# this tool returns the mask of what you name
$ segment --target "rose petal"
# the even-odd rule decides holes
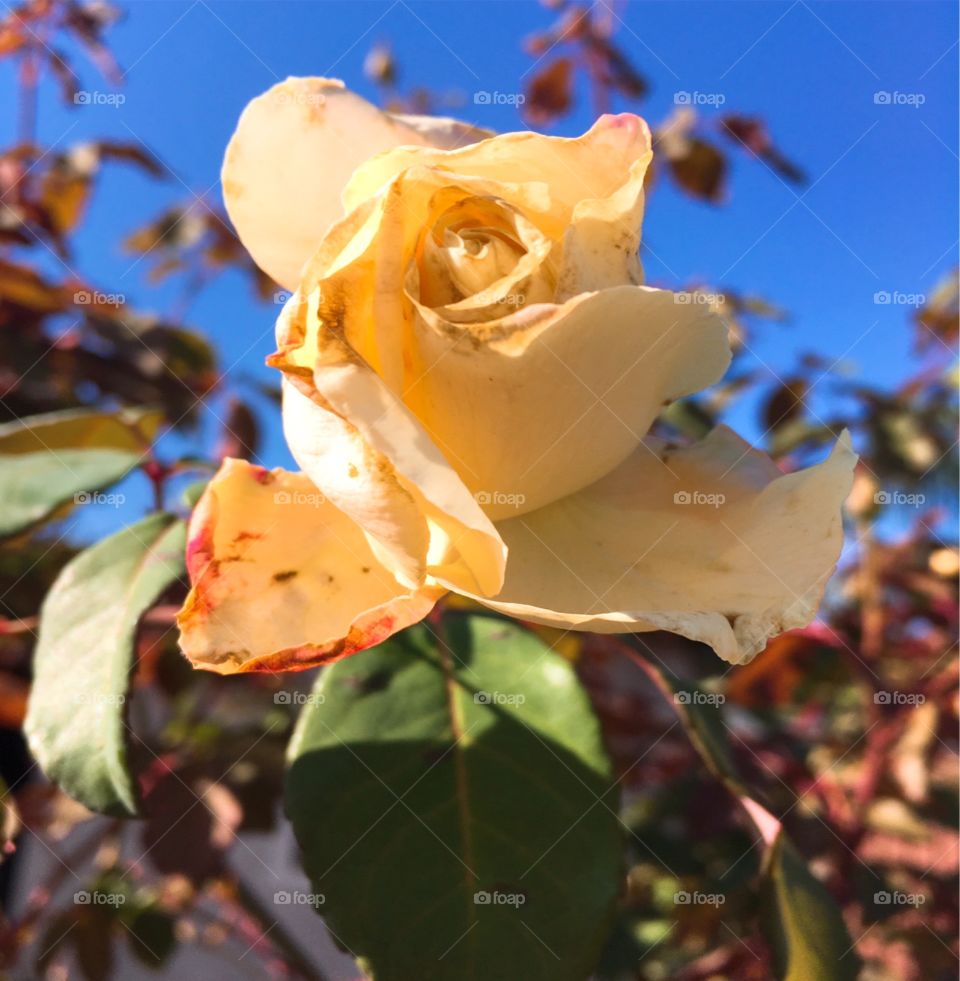
[[[701,444],[673,450],[654,443],[644,445],[616,471],[585,490],[539,511],[497,524],[510,552],[506,584],[496,599],[480,601],[514,617],[576,629],[609,632],[669,631],[709,644],[726,660],[743,664],[764,648],[769,636],[809,624],[842,548],[841,505],[851,486],[855,457],[846,432],[822,464],[785,476],[770,461],[724,427],[717,428]]]
[[[332,227],[304,270],[299,288],[306,305],[297,311],[297,331],[289,336],[281,350],[286,360],[307,368],[312,366],[316,351],[330,334],[343,339],[399,394],[403,392],[407,336],[403,325],[409,315],[405,289],[415,258],[418,239],[451,207],[471,199],[497,199],[500,194],[522,202],[520,222],[542,221],[549,211],[549,198],[543,185],[517,185],[466,177],[456,178],[438,169],[411,167],[393,181],[379,197],[365,202]],[[546,260],[550,243],[546,249],[536,247],[538,259]],[[509,211],[513,207],[490,204],[491,208]],[[543,242],[545,238],[533,228],[534,234]],[[551,271],[549,278],[552,286],[556,274]]]
[[[514,185],[536,185],[549,190],[550,206],[541,229],[553,238],[564,238],[565,264],[561,277],[560,298],[624,283],[641,283],[642,273],[637,255],[644,202],[643,179],[652,157],[650,130],[641,118],[627,113],[601,116],[587,133],[575,139],[545,136],[531,132],[507,133],[452,151],[415,147],[397,148],[369,160],[354,173],[344,192],[344,205],[348,211],[362,204],[411,166],[442,169],[452,184],[461,176],[501,181],[507,179]],[[521,202],[504,193],[505,199],[521,207]]]
[[[223,674],[256,671],[300,670],[341,658],[371,646],[426,615],[444,590],[434,587],[411,591],[400,586],[393,575],[380,565],[359,527],[322,496],[306,475],[277,470],[269,471],[241,460],[227,459],[206,489],[191,519],[187,563],[193,587],[178,617],[182,649],[195,666]]]
[[[378,153],[402,145],[459,145],[484,133],[452,120],[440,120],[428,125],[422,117],[399,118],[383,112],[343,86],[339,80],[319,78],[289,78],[250,102],[244,109],[223,161],[222,181],[227,211],[242,241],[259,266],[285,288],[295,289],[303,263],[311,256],[327,228],[344,214],[340,200],[341,192],[357,166]]]
[[[321,490],[362,528],[380,561],[405,585],[413,588],[427,581],[486,595],[495,595],[502,586],[507,553],[497,531],[456,474],[413,417],[370,369],[355,361],[331,362],[318,366],[312,380],[290,374],[284,386],[284,431],[295,459]]]
[[[447,211],[423,243],[419,260],[410,264],[405,277],[405,292],[411,303],[428,307],[436,316],[452,323],[483,324],[508,316],[522,306],[539,302],[552,302],[555,294],[556,272],[550,260],[554,245],[525,216],[505,203],[493,198],[465,198]],[[444,223],[454,224],[467,215],[486,212],[490,224],[464,228],[454,233]],[[466,249],[465,240],[476,242],[472,250]],[[443,234],[438,241],[437,229]]]
[[[368,202],[334,228],[303,274],[301,293],[307,298],[290,313],[275,365],[293,365],[308,373],[319,362],[364,361],[405,404],[491,518],[501,518],[533,510],[589,485],[621,463],[638,445],[663,404],[717,382],[729,364],[726,324],[706,305],[677,302],[685,297],[646,287],[622,286],[577,296],[560,305],[533,303],[487,323],[472,323],[466,312],[468,304],[432,309],[418,301],[402,257],[414,255],[417,236],[451,205],[498,188],[509,196],[518,189],[414,166],[397,178],[373,205]],[[553,281],[549,244],[536,233],[524,235],[528,250],[516,267],[519,278],[503,277],[502,290],[525,291],[536,300],[536,276]],[[509,305],[496,303],[500,285],[473,298],[483,310]],[[544,201],[526,200],[528,214]],[[518,232],[527,218],[514,220]]]
[[[457,149],[494,135],[493,131],[465,122],[448,117],[402,114],[391,114],[394,119],[419,133],[423,138],[423,142],[427,145],[446,150]]]
[[[458,327],[420,304],[405,346],[404,401],[444,452],[470,489],[482,499],[487,514],[496,519],[533,511],[591,484],[615,468],[636,449],[665,403],[705,388],[722,378],[730,359],[725,322],[703,305],[677,303],[677,294],[646,287],[623,286],[580,295],[561,305],[535,304],[490,325]]]

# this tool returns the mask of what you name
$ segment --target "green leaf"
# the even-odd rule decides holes
[[[209,483],[209,479],[200,479],[191,482],[183,491],[181,497],[181,501],[185,507],[192,510],[196,505],[200,499],[204,491]]]
[[[44,451],[0,457],[0,538],[15,535],[42,521],[63,505],[73,503],[81,504],[98,500],[100,491],[117,482],[136,466],[142,457],[139,452],[108,449],[82,449]],[[115,503],[122,503],[122,497],[114,496]]]
[[[623,878],[621,829],[616,812],[618,794],[596,718],[571,666],[531,633],[497,618],[447,615],[447,644],[438,644],[430,627],[417,626],[376,648],[328,667],[300,717],[290,749],[286,802],[315,892],[313,904],[377,981],[446,981],[506,977],[537,981],[583,981],[599,957]]]
[[[127,763],[125,707],[129,676],[134,662],[136,629],[140,616],[184,570],[185,526],[171,515],[154,514],[80,553],[63,569],[44,601],[34,664],[34,677],[25,726],[31,751],[49,777],[91,810],[120,815],[137,814],[137,793]]]
[[[648,675],[667,698],[672,700],[674,708],[691,742],[711,772],[723,782],[737,796],[757,797],[756,792],[746,786],[727,737],[727,730],[718,706],[723,697],[689,680],[679,678],[662,665],[654,665],[644,658],[643,663]]]
[[[737,798],[755,825],[765,845],[763,891],[765,895],[763,926],[773,948],[778,977],[782,981],[805,981],[814,977],[826,981],[847,981],[856,977],[859,964],[840,910],[828,891],[812,874],[763,796],[748,786],[732,752],[716,695],[672,674],[669,670],[637,654],[634,659],[667,698],[671,699],[692,744],[708,767]]]
[[[114,412],[71,410],[37,415],[0,425],[0,538],[14,535],[39,523],[65,504],[82,503],[87,495],[100,491],[118,481],[140,462],[146,448],[154,437],[162,420],[161,411],[139,409]]]
[[[134,902],[131,908],[122,910],[121,917],[127,929],[130,949],[135,958],[149,968],[156,969],[162,967],[168,962],[176,947],[175,921],[172,915],[154,904],[141,905]]]
[[[661,414],[661,418],[684,435],[696,439],[701,439],[715,426],[716,421],[708,410],[694,399],[687,398],[678,400],[665,407]]]
[[[115,412],[84,410],[67,410],[31,416],[0,425],[0,454],[14,454],[66,449],[100,448],[142,452],[155,436],[163,419],[163,411],[156,409],[128,409]]]
[[[785,981],[807,981],[814,978],[824,981],[855,981],[860,965],[840,911],[830,894],[812,874],[785,835],[781,833],[774,842],[769,855],[764,888],[767,935],[773,948],[777,977]]]

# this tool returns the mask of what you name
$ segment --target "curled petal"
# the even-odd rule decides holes
[[[434,168],[447,174],[451,182],[466,176],[500,182],[506,178],[524,194],[532,193],[531,188],[544,189],[549,196],[549,208],[540,217],[543,232],[556,240],[563,239],[566,259],[561,277],[560,298],[613,285],[642,282],[642,272],[636,255],[644,206],[643,181],[652,156],[650,129],[640,117],[626,113],[601,116],[590,130],[579,138],[550,137],[531,132],[507,133],[451,151],[406,146],[379,155],[357,169],[344,191],[344,204],[348,211],[359,206],[410,167]],[[503,194],[512,203],[519,203],[509,194]]]
[[[494,520],[532,511],[594,483],[634,452],[665,403],[702,389],[722,378],[730,357],[725,323],[705,306],[676,303],[677,294],[642,286],[622,286],[574,297],[563,304],[534,304],[498,321],[476,327],[455,325],[419,303],[408,338],[404,400],[439,446],[449,449],[451,462]]]
[[[349,90],[338,80],[319,78],[288,78],[249,103],[243,112],[227,150],[221,175],[227,211],[242,241],[259,266],[284,287],[295,289],[303,263],[311,256],[329,226],[343,216],[340,195],[354,170],[369,157],[401,145],[457,146],[486,134],[452,120],[437,120],[428,124],[422,117],[396,117],[383,112]]]
[[[810,623],[842,546],[841,506],[852,484],[855,455],[845,432],[824,463],[787,475],[725,427],[718,427],[701,444],[675,449],[650,441],[611,474],[582,491],[541,510],[497,525],[511,553],[503,592],[485,604],[519,618],[581,630],[624,633],[664,629],[710,645],[725,660],[743,664],[762,650],[772,635]]]
[[[477,178],[452,178],[435,169],[412,168],[393,181],[385,193],[338,224],[309,264],[300,287],[302,299],[287,305],[278,334],[279,352],[271,363],[314,375],[319,390],[329,364],[368,365],[415,418],[489,516],[496,519],[534,510],[595,482],[633,452],[664,403],[702,389],[721,378],[729,362],[726,324],[704,305],[679,303],[677,294],[642,286],[624,285],[577,295],[562,303],[546,303],[536,289],[555,277],[550,243],[506,202],[482,197],[485,187]],[[400,257],[413,254],[415,240],[451,207],[476,208],[487,226],[500,222],[502,235],[519,243],[516,268],[470,298],[450,303],[442,291],[454,275],[425,284],[436,270],[425,263],[431,252],[423,247],[421,262],[404,265]]]
[[[327,496],[362,528],[374,552],[401,583],[413,589],[427,581],[484,595],[496,595],[503,582],[507,550],[492,523],[412,415],[368,367],[351,359],[319,365],[311,378],[291,374],[284,384],[284,431],[295,460]]]
[[[444,590],[439,588],[405,589],[378,561],[359,527],[325,498],[305,475],[279,470],[268,471],[241,460],[227,459],[206,489],[191,519],[188,550],[188,567],[192,588],[178,617],[182,649],[195,666],[223,674],[244,672],[300,670],[336,660],[379,643],[395,632],[424,618]]]
[[[408,114],[390,114],[399,123],[409,127],[420,134],[427,145],[444,150],[454,150],[494,135],[492,131],[449,117]]]
[[[551,137],[529,131],[506,133],[454,150],[400,147],[370,159],[356,170],[344,191],[343,202],[347,211],[352,210],[412,166],[438,169],[446,172],[452,183],[461,175],[522,185],[532,183],[544,185],[549,190],[551,214],[559,226],[569,222],[576,208],[584,202],[607,199],[621,189],[633,165],[638,162],[648,164],[651,157],[651,136],[645,123],[640,117],[626,114],[601,116],[588,132],[577,138]]]

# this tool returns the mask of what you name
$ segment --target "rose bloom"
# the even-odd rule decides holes
[[[710,645],[723,658],[740,664],[760,652],[773,634],[811,622],[842,545],[841,503],[850,489],[855,458],[845,434],[822,464],[789,475],[722,425],[697,444],[676,446],[647,435],[663,406],[719,381],[731,360],[725,324],[709,307],[644,284],[638,249],[652,139],[642,118],[607,114],[576,140],[524,132],[493,136],[452,120],[385,114],[333,80],[289,79],[248,104],[229,146],[222,174],[226,205],[242,241],[261,268],[292,293],[279,318],[272,364],[282,373],[284,433],[301,472],[273,471],[228,458],[207,488],[191,520],[188,565],[192,589],[179,618],[182,648],[196,666],[223,673],[303,669],[353,654],[422,619],[448,590],[525,621],[604,633],[667,630]]]

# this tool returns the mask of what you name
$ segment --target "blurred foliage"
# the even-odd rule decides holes
[[[619,640],[534,629],[574,665],[600,719],[622,795],[630,861],[614,927],[596,976],[605,980],[810,978],[817,972],[815,952],[797,946],[795,932],[835,903],[850,935],[849,968],[874,981],[955,978],[957,947],[957,542],[955,537],[957,274],[934,285],[910,324],[916,357],[893,390],[856,382],[814,350],[777,378],[754,355],[755,337],[779,330],[790,315],[771,300],[726,284],[678,283],[692,302],[714,305],[730,324],[735,359],[727,378],[705,394],[673,404],[657,425],[670,438],[697,438],[736,404],[754,405],[766,449],[788,470],[814,457],[846,426],[862,459],[850,503],[851,539],[820,624],[777,638],[753,664],[724,670],[708,651],[675,637],[650,634]],[[322,978],[314,959],[238,875],[230,858],[252,832],[277,832],[287,740],[310,680],[258,676],[227,679],[193,671],[177,651],[171,617],[185,594],[182,577],[160,578],[139,621],[128,703],[118,712],[143,818],[130,824],[91,813],[39,776],[21,737],[41,606],[57,575],[78,554],[72,519],[101,488],[92,477],[78,496],[57,496],[0,544],[0,753],[3,916],[0,920],[0,972],[15,976],[115,978],[128,957],[160,969],[186,944],[223,952],[228,973],[245,950],[268,976]],[[207,471],[223,454],[255,458],[262,424],[246,396],[243,377],[222,377],[216,350],[186,316],[192,296],[228,267],[247,273],[253,296],[270,300],[277,290],[252,264],[218,207],[194,196],[117,234],[150,283],[169,277],[182,285],[177,309],[159,317],[73,271],[72,237],[115,166],[134,167],[152,181],[171,176],[159,158],[140,144],[93,141],[55,150],[39,141],[37,82],[43,72],[55,77],[68,104],[80,91],[79,55],[112,85],[122,78],[105,39],[119,12],[101,0],[28,0],[0,21],[0,54],[17,65],[18,138],[0,153],[0,424],[0,454],[124,451],[157,510],[186,515],[198,484],[175,500],[169,481],[186,471]],[[524,112],[530,125],[551,126],[575,106],[585,88],[596,112],[639,105],[651,84],[616,35],[619,5],[552,0],[543,30],[523,42],[533,61]],[[680,101],[671,117],[653,125],[658,152],[651,190],[665,177],[693,199],[718,205],[730,196],[734,156],[743,155],[785,182],[801,183],[804,174],[776,145],[763,121],[745,112],[702,113]],[[364,66],[391,108],[428,113],[452,104],[451,95],[401,88],[401,72],[387,44],[377,44]],[[24,856],[57,855],[20,905],[8,903]],[[200,445],[197,427],[213,394],[228,406],[212,450]],[[197,442],[192,456],[169,453],[171,427]],[[702,694],[695,707],[679,699],[694,689]]]

